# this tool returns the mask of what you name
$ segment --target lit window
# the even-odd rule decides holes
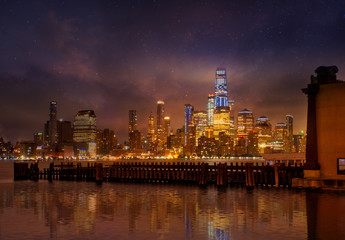
[[[338,159],[337,164],[337,170],[338,174],[344,174],[345,176],[345,158],[338,158],[337,161]]]

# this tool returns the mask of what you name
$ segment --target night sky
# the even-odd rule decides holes
[[[285,121],[285,114],[294,115],[295,132],[306,127],[307,97],[299,90],[306,86],[315,70],[320,65],[335,65],[339,67],[338,79],[345,79],[345,1],[301,1],[246,1],[242,0],[210,1],[148,1],[58,1],[0,0],[0,136],[12,141],[33,139],[34,132],[43,131],[43,126],[49,117],[49,102],[55,99],[58,103],[58,117],[71,122],[79,109],[94,109],[97,116],[97,127],[114,129],[121,142],[127,139],[129,109],[137,109],[139,128],[146,133],[147,120],[151,111],[156,114],[156,100],[165,100],[166,115],[170,116],[173,129],[182,127],[184,123],[184,103],[194,104],[195,109],[206,110],[207,95],[214,92],[215,71],[217,67],[226,67],[230,99],[235,99],[235,113],[245,108],[253,111],[255,119],[265,114],[273,124]]]

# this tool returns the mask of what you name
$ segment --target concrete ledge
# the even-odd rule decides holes
[[[304,170],[304,177],[307,178],[319,178],[320,176],[320,170]]]
[[[336,179],[306,178],[296,178],[292,179],[292,188],[312,189],[317,190],[319,189],[324,190],[345,191],[345,180],[341,179]]]

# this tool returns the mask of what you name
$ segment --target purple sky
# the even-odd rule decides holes
[[[140,130],[146,131],[148,117],[151,111],[156,113],[156,100],[164,100],[166,113],[170,116],[173,129],[183,127],[184,104],[188,103],[194,105],[196,109],[205,110],[208,94],[214,92],[214,75],[217,67],[226,67],[230,98],[235,100],[235,113],[245,108],[253,111],[255,118],[265,114],[273,124],[284,121],[286,113],[294,116],[295,132],[306,127],[306,98],[300,89],[306,86],[315,69],[321,65],[335,65],[339,67],[338,79],[344,79],[345,59],[345,1],[229,1],[62,1],[2,1],[0,3],[0,136],[12,141],[33,139],[33,132],[43,131],[43,125],[48,118],[50,100],[58,101],[58,117],[72,121],[77,111],[83,109],[94,109],[97,116],[98,128],[114,129],[122,141],[127,138],[129,109],[137,109]]]

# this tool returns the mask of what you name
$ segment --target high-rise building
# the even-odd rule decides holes
[[[306,136],[303,130],[298,133],[299,134],[293,135],[293,147],[292,152],[299,153],[304,153],[306,149]]]
[[[287,127],[286,123],[277,123],[273,132],[273,141],[274,139],[273,146],[273,151],[276,152],[287,152],[286,148],[287,144]]]
[[[287,133],[287,134],[286,151],[291,152],[292,152],[293,148],[293,116],[291,115],[286,115],[286,119]]]
[[[72,143],[73,141],[73,133],[72,124],[70,121],[66,121],[60,120],[61,121],[57,121],[57,133],[58,138],[57,141],[59,144]]]
[[[97,130],[97,139],[96,137],[97,143],[97,154],[103,155],[107,155],[111,154],[112,150],[114,150],[116,147],[118,143],[118,141],[117,137],[114,132],[114,131],[107,129],[103,129],[105,130]]]
[[[167,117],[164,117],[164,130],[165,136],[164,140],[165,142],[167,141],[167,137],[171,134],[170,117],[169,116],[165,116]]]
[[[196,145],[197,147],[198,143],[198,139],[202,136],[204,136],[206,135],[207,119],[207,115],[206,111],[195,111],[193,115],[193,119],[195,127]]]
[[[35,142],[37,146],[42,146],[43,144],[43,133],[41,132],[37,132],[35,133],[34,134],[34,142]]]
[[[269,119],[265,116],[261,116],[256,120],[255,129],[257,131],[258,135],[258,150],[260,154],[267,153],[271,152],[272,130],[272,126]]]
[[[151,112],[149,117],[148,120],[148,126],[147,131],[146,140],[143,141],[144,149],[148,150],[149,151],[154,151],[155,147],[156,135],[155,137],[154,119],[153,113]]]
[[[216,72],[215,85],[215,107],[228,107],[228,98],[227,85],[226,70],[223,68],[217,68]]]
[[[96,116],[93,110],[80,110],[76,115],[74,119],[73,126],[73,140],[77,143],[86,143],[87,147],[87,152],[90,157],[95,157],[96,155]]]
[[[214,104],[215,100],[215,96],[213,94],[209,94],[208,99],[207,106],[206,110],[207,108],[207,125],[209,126],[213,126],[214,111],[215,103]]]
[[[219,136],[221,132],[222,133],[228,136],[230,136],[230,111],[229,107],[216,107],[214,113],[213,131],[213,135],[216,140],[219,140]]]
[[[140,149],[141,149],[141,135],[139,131],[137,129],[137,115],[136,110],[129,110],[129,146],[131,150]]]
[[[235,139],[236,133],[235,121],[234,110],[234,100],[229,100],[228,103],[230,110],[230,135],[233,141],[234,137]]]
[[[164,135],[165,137],[164,130],[164,101],[159,100],[158,102],[157,100],[157,108],[156,131],[156,136],[158,148],[159,151],[163,149],[164,141]]]
[[[129,110],[129,133],[130,133],[137,129],[137,115],[136,110]]]
[[[50,101],[50,108],[49,119],[46,123],[44,127],[45,128],[44,139],[45,144],[49,145],[50,146],[55,146],[53,145],[57,144],[57,103],[56,101],[52,101],[51,103]]]
[[[230,110],[228,96],[227,85],[226,70],[222,68],[218,68],[216,71],[215,84],[215,90],[214,109],[213,126],[214,136],[216,140],[220,140],[219,139],[220,132],[221,133],[227,136],[230,136]]]
[[[187,139],[188,131],[188,127],[192,125],[193,123],[193,117],[194,107],[190,104],[185,104],[185,135],[186,133],[185,138],[185,145],[187,145]]]
[[[187,155],[191,155],[194,152],[195,148],[195,126],[193,120],[194,107],[193,106],[189,104],[185,104],[185,144],[186,148],[185,152]]]
[[[241,136],[247,136],[249,133],[250,132],[254,130],[254,120],[253,113],[247,109],[244,109],[238,113],[237,122],[237,127],[238,131],[237,134]]]
[[[256,135],[253,134],[254,128],[254,120],[253,113],[247,109],[244,109],[238,113],[237,120],[237,140],[236,151],[238,155],[249,154],[249,150],[252,152],[256,145],[257,147]],[[249,134],[250,136],[250,141],[249,138]]]
[[[154,121],[154,117],[151,111],[148,121],[148,127],[147,134],[147,138],[151,138],[151,141],[154,141],[155,139],[155,134]]]

